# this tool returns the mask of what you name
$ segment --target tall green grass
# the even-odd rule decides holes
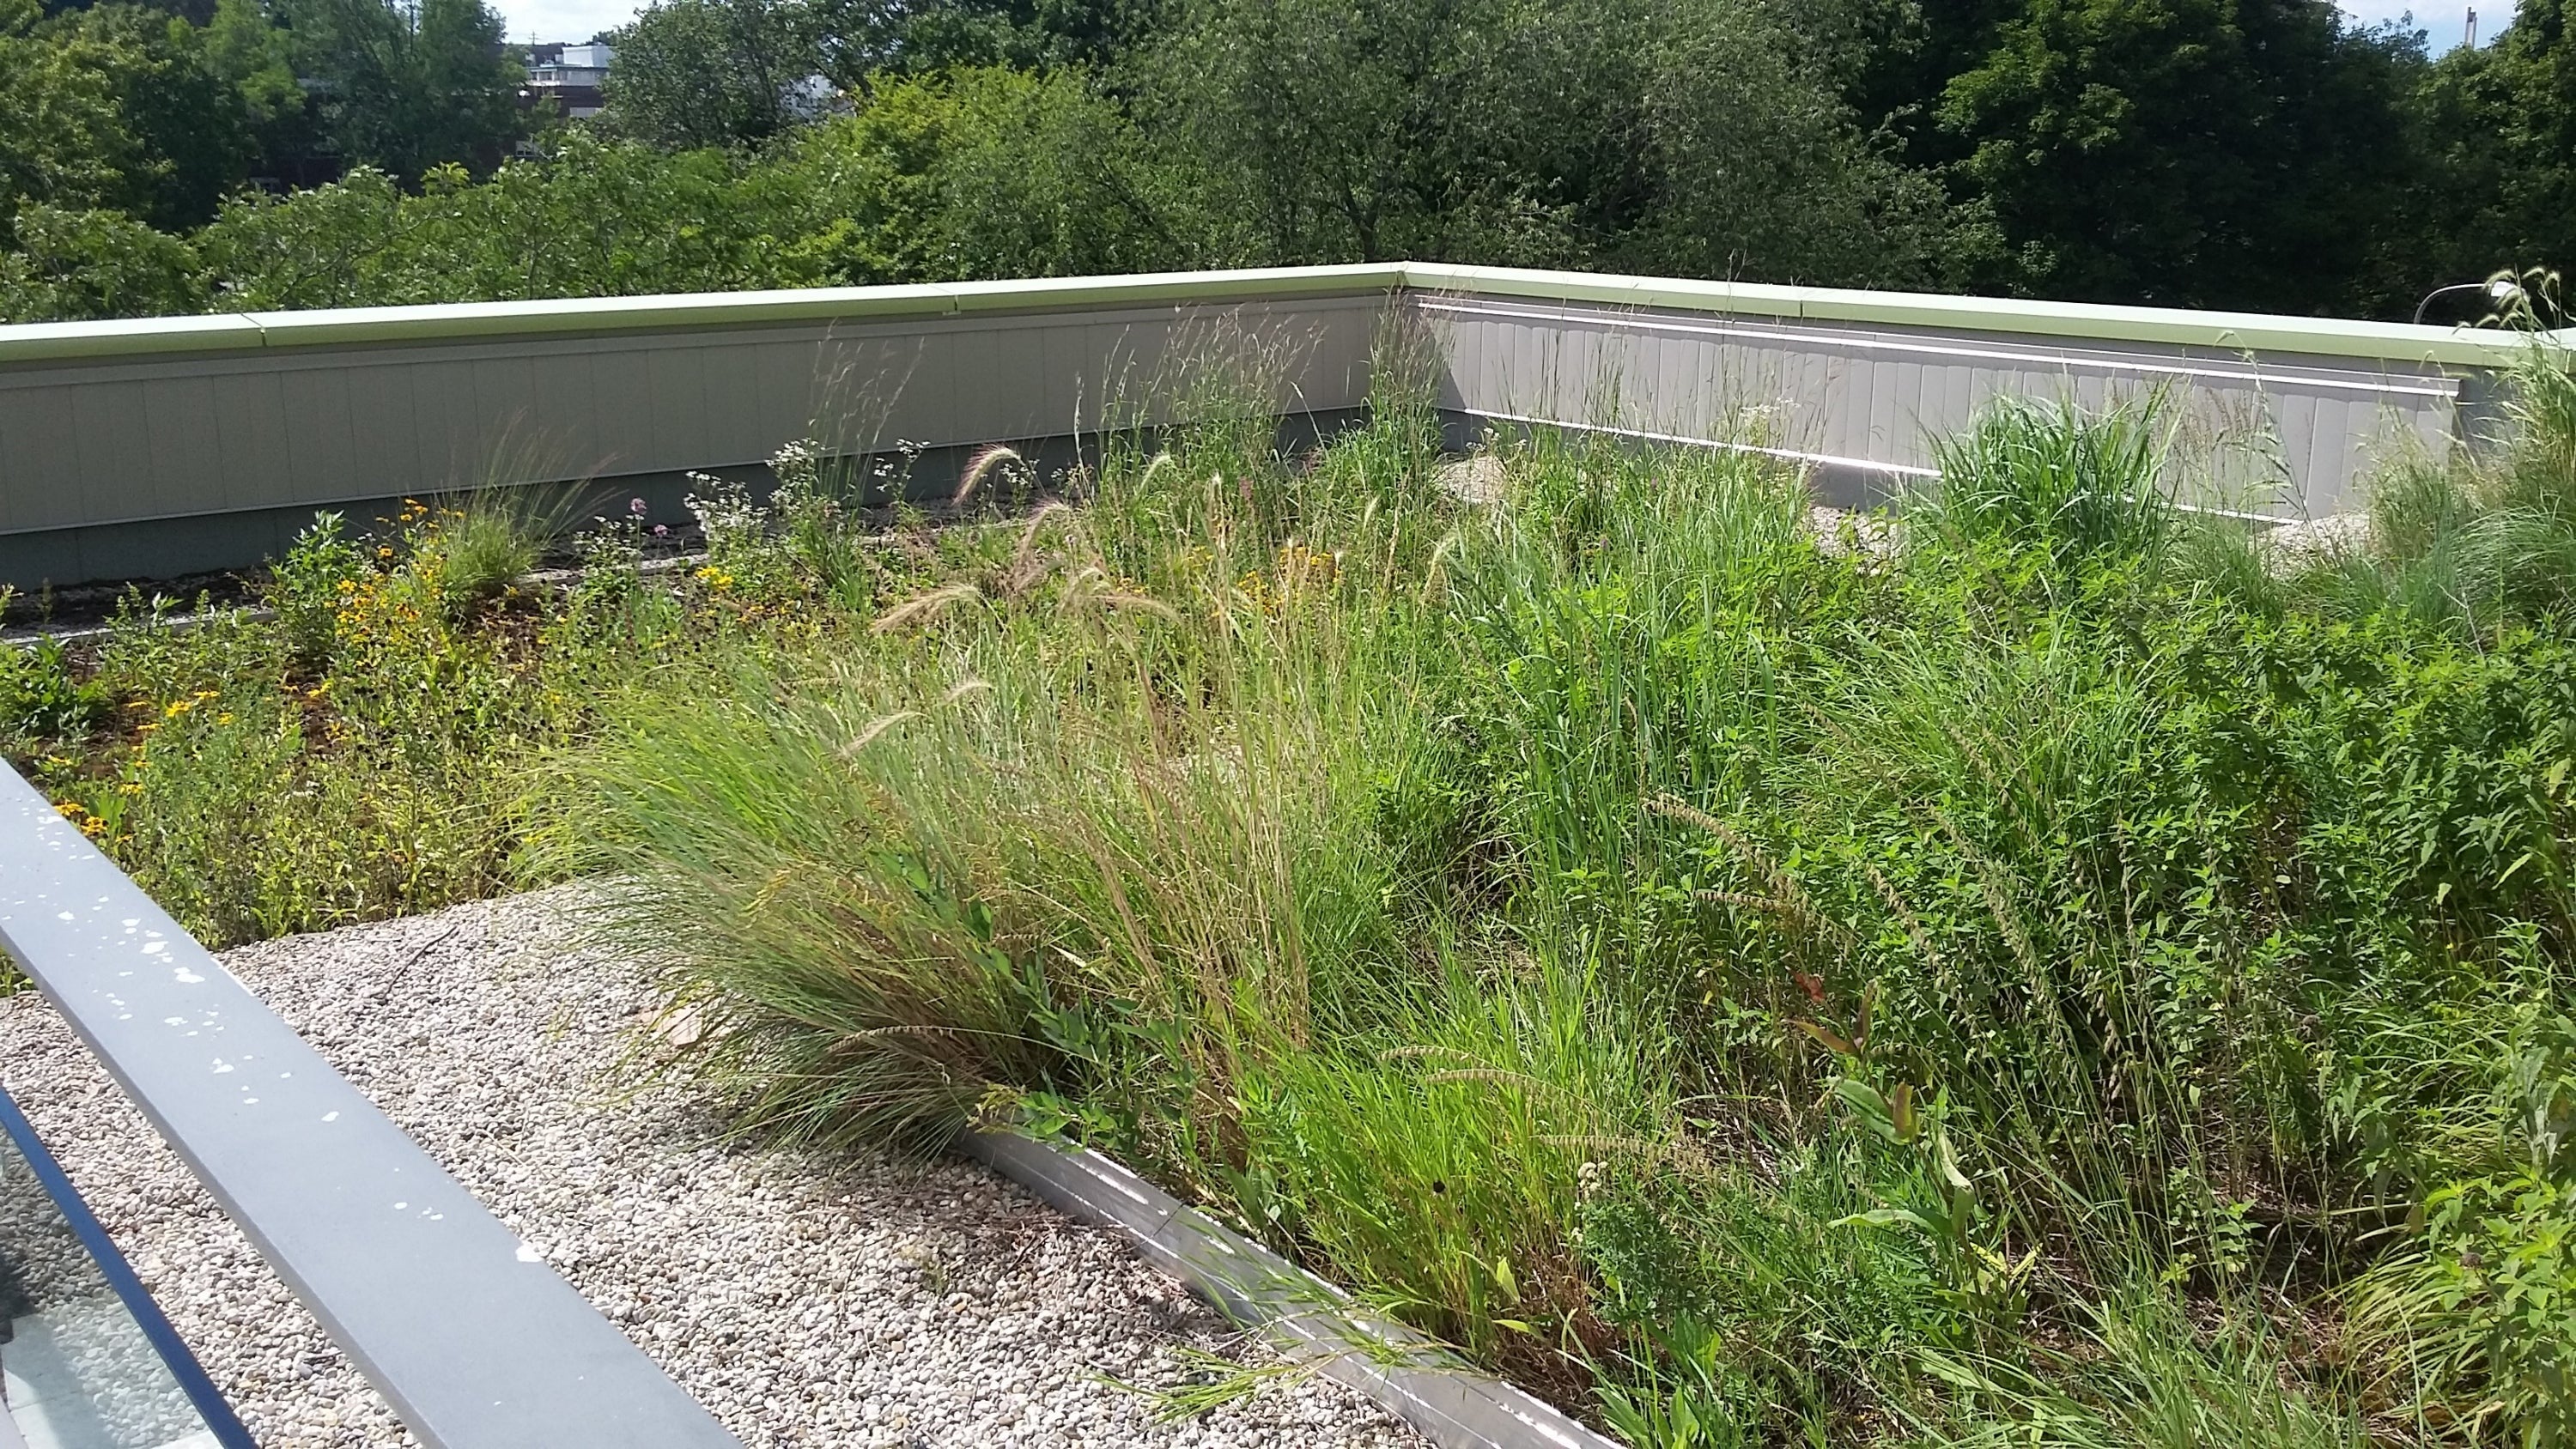
[[[1942,478],[1903,510],[1900,546],[1819,546],[1796,473],[1749,452],[1632,450],[1550,434],[1488,444],[1505,496],[1481,506],[1445,494],[1429,411],[1397,398],[1368,430],[1296,459],[1248,424],[1110,446],[1078,494],[884,591],[818,644],[614,692],[602,735],[559,757],[544,868],[615,871],[596,921],[707,1023],[677,1064],[703,1070],[756,1127],[816,1139],[933,1142],[971,1123],[1070,1133],[1107,1146],[1399,1314],[1647,1444],[2565,1442],[2576,1180],[2570,1155],[2568,790],[2576,752],[2576,660],[2558,518],[2576,409],[2536,370],[2513,438],[2480,459],[2391,477],[2367,541],[2300,561],[2173,502],[2192,491],[2147,404],[2101,413],[2006,403],[1941,448]]]

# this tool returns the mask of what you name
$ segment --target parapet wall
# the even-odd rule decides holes
[[[755,470],[784,443],[809,437],[842,454],[1044,444],[1127,424],[1185,422],[1213,373],[1257,384],[1284,417],[1343,417],[1365,405],[1381,330],[1400,318],[1426,348],[1444,406],[1461,427],[1559,425],[1648,439],[1760,448],[1813,463],[1829,494],[1876,495],[1931,470],[1931,443],[1999,392],[2068,397],[2085,404],[2159,391],[2218,489],[2205,503],[2283,519],[2343,510],[2372,461],[2402,447],[2440,457],[2472,432],[2495,382],[2530,339],[2464,329],[1508,270],[1392,264],[1037,281],[251,314],[0,328],[0,581],[24,587],[246,567],[278,553],[315,511],[483,486],[591,481],[668,492],[685,472]]]

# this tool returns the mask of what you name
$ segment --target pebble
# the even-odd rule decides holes
[[[634,1088],[631,1051],[658,1019],[651,995],[618,960],[570,943],[575,886],[249,947],[224,954],[226,965],[752,1449],[1015,1449],[1019,1446],[1346,1446],[1350,1449],[1420,1449],[1424,1442],[1368,1399],[1311,1375],[1268,1374],[1249,1393],[1184,1420],[1163,1423],[1155,1395],[1207,1372],[1201,1353],[1253,1368],[1275,1360],[1108,1233],[1072,1221],[977,1165],[866,1152],[766,1152],[728,1141],[702,1099],[684,1087]],[[417,1443],[36,993],[0,999],[0,1078],[264,1449],[368,1449]]]

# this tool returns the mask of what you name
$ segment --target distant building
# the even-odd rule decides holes
[[[526,85],[521,93],[523,105],[534,106],[550,99],[565,116],[578,119],[597,115],[603,107],[603,87],[613,56],[613,46],[594,42],[585,44],[543,43],[530,45]]]

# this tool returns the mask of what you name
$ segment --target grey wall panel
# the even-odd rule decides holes
[[[140,424],[147,434],[151,459],[152,488],[127,497],[112,491],[83,498],[78,522],[96,522],[141,515],[156,508],[165,514],[207,511],[208,493],[219,485],[222,454],[212,378],[175,369],[173,376],[152,380],[145,390]],[[100,487],[102,480],[86,475],[72,485],[85,490]],[[12,397],[12,390],[0,387],[0,400]],[[408,440],[396,436],[391,445],[399,448]],[[402,456],[413,457],[417,449],[405,448]]]
[[[69,389],[73,436],[81,453],[81,472],[85,478],[105,479],[122,486],[148,492],[154,483],[148,435],[134,423],[139,416],[146,388],[138,382],[116,382],[94,387]]]
[[[219,496],[225,509],[264,507],[291,500],[295,496],[288,440],[289,426],[281,384],[275,372],[228,370],[212,378],[221,471]],[[94,479],[94,484],[113,487],[113,480]]]
[[[353,454],[346,476],[317,485],[316,499],[346,498],[371,476],[377,489],[399,495],[431,490],[423,463],[416,395],[404,370],[381,366],[353,366],[345,369]],[[174,488],[158,508],[162,517],[187,513],[185,493]],[[369,433],[362,441],[357,427],[360,419],[368,420]]]
[[[625,348],[603,349],[571,364],[586,372],[593,403],[587,428],[577,424],[568,444],[578,451],[567,461],[579,469],[615,473],[639,472],[651,467],[648,444],[652,435],[650,359],[647,353]]]
[[[2305,356],[2252,357],[2173,345],[2085,343],[2045,338],[1449,297],[1417,302],[1455,361],[1446,392],[1461,411],[1730,443],[1761,441],[1827,462],[1851,462],[1901,475],[1929,467],[1936,436],[1964,427],[1987,400],[2006,392],[2100,407],[2154,393],[2180,441],[2203,455],[2213,506],[2234,506],[2247,491],[2266,493],[2257,510],[2280,517],[2337,510],[2353,503],[2355,478],[2370,462],[2368,419],[2382,414],[2436,458],[2454,433],[2459,383],[2431,366]],[[1658,383],[1643,407],[1600,408],[1596,381],[1651,375]],[[1700,396],[1678,397],[1676,381],[1694,373],[1674,357],[1683,348],[1702,354]],[[1513,359],[1500,373],[1485,361],[1500,340]],[[2288,488],[2256,487],[2265,471],[2286,472]]]
[[[707,348],[703,376],[706,399],[709,453],[722,461],[744,460],[757,455],[765,441],[773,447],[787,426],[784,416],[773,424],[761,401],[759,359],[762,349],[752,344],[726,344]]]
[[[645,467],[665,468],[673,458],[709,458],[703,373],[704,348],[693,344],[654,349],[646,355],[647,418]]]
[[[101,526],[432,493],[472,486],[753,466],[802,435],[844,448],[892,447],[898,438],[933,448],[1046,438],[1100,425],[1116,397],[1155,398],[1195,361],[1271,366],[1285,406],[1334,413],[1364,402],[1372,335],[1387,306],[1382,292],[1346,297],[917,316],[878,321],[676,327],[592,336],[559,332],[303,346],[278,351],[198,351],[0,366],[0,534],[82,527],[81,555],[130,562]]]
[[[61,423],[73,411],[72,388],[46,387],[0,396],[0,448],[6,451],[5,462],[0,462],[0,487],[5,487],[6,526],[14,528],[50,527],[77,521],[86,503],[77,490],[87,481],[75,434]]]
[[[290,481],[297,497],[325,496],[358,471],[360,456],[353,430],[350,406],[351,368],[304,368],[280,373],[289,412],[300,424],[289,432]],[[163,511],[180,511],[184,498],[155,500]]]

